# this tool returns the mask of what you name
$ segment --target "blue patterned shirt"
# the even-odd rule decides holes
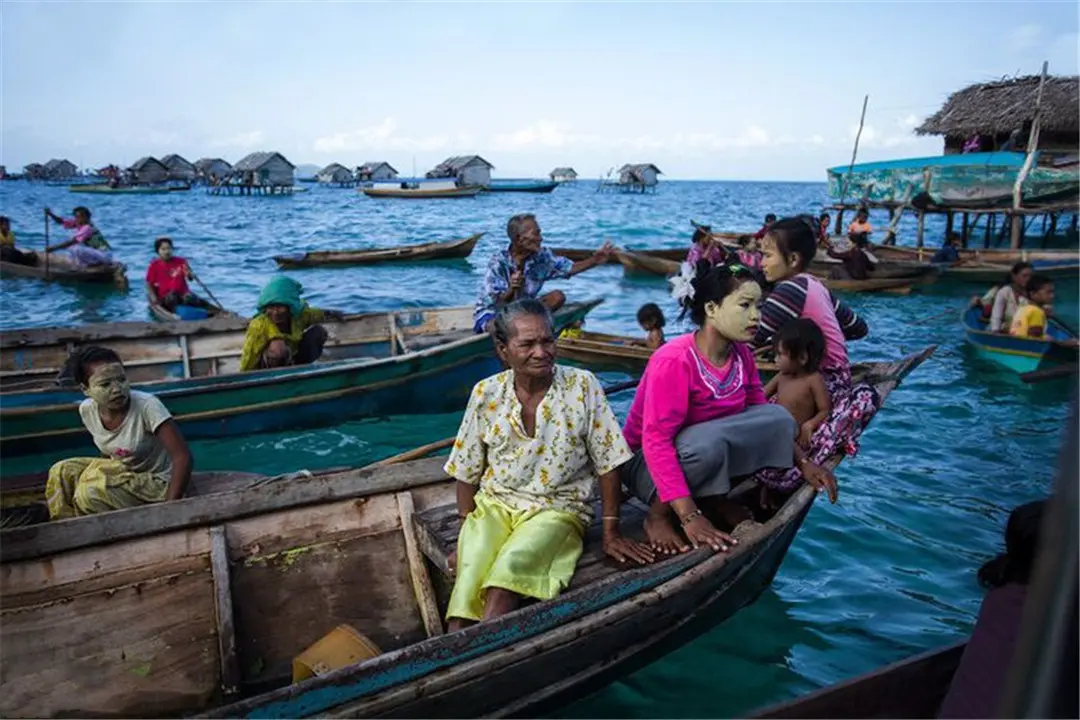
[[[552,279],[569,278],[574,262],[565,257],[555,255],[549,250],[543,247],[525,261],[523,270],[524,284],[516,299],[537,298],[545,282]],[[479,296],[476,302],[473,319],[476,323],[486,314],[495,313],[499,296],[508,290],[511,274],[516,270],[508,247],[493,254],[484,275]]]

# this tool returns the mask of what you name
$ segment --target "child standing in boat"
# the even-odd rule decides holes
[[[814,321],[808,318],[796,318],[784,324],[774,338],[774,343],[778,373],[764,388],[765,397],[788,410],[797,422],[799,429],[798,442],[805,448],[809,448],[814,433],[823,424],[833,407],[823,378],[819,370],[825,349],[825,339],[821,330]]]

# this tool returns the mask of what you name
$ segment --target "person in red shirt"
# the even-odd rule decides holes
[[[161,306],[170,311],[174,311],[178,305],[183,305],[206,308],[212,307],[209,303],[191,292],[186,281],[194,275],[186,260],[174,255],[173,241],[167,237],[160,237],[155,242],[155,250],[158,256],[149,265],[146,275],[146,293],[150,302]]]
[[[777,221],[777,215],[770,213],[765,216],[764,224],[753,236],[755,240],[762,240],[769,231],[774,223]]]

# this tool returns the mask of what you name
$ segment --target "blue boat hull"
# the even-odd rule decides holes
[[[1070,363],[1077,364],[1077,348],[1064,346],[1057,342],[1032,338],[1017,337],[1002,333],[994,333],[987,330],[980,307],[973,307],[965,311],[962,317],[967,341],[977,356],[1020,374],[1046,369]],[[1055,341],[1068,340],[1076,336],[1052,320],[1047,332]]]

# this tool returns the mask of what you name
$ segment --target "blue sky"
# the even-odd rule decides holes
[[[233,162],[251,150],[278,149],[296,164],[388,160],[404,173],[423,172],[448,155],[480,153],[496,166],[496,177],[539,176],[558,165],[570,165],[591,179],[624,162],[654,162],[671,178],[824,180],[824,168],[848,161],[864,93],[871,97],[859,157],[863,160],[939,154],[940,139],[918,139],[910,131],[952,92],[968,84],[1016,74],[1036,74],[1045,58],[1054,74],[1077,74],[1077,2],[954,3],[721,3],[197,2],[4,2],[0,3],[0,162],[13,171],[30,162],[65,156],[80,165],[129,164],[142,155],[220,156]]]

